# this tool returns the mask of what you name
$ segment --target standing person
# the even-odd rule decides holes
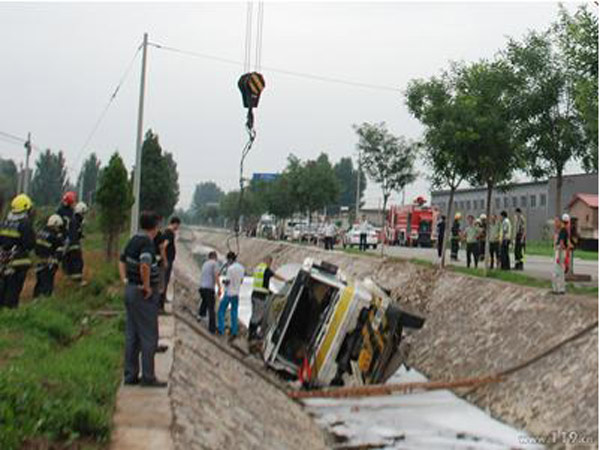
[[[516,208],[515,213],[515,240],[514,238],[515,246],[514,250],[515,262],[515,270],[524,270],[524,265],[523,261],[526,238],[526,222],[524,217],[520,208]]]
[[[159,299],[159,315],[165,315],[164,302],[162,294],[164,287],[166,268],[166,242],[163,231],[159,228],[153,240],[154,249],[155,249],[156,260],[158,268],[159,276],[158,290],[160,294]],[[163,218],[159,214],[158,218],[160,224]]]
[[[334,224],[327,217],[324,229],[324,238],[325,250],[333,250],[334,246],[336,232],[336,228]]]
[[[369,224],[367,220],[366,215],[363,215],[361,221],[359,225],[359,250],[364,251],[368,250],[367,249],[367,236],[369,228]]]
[[[467,227],[465,228],[464,235],[466,242],[466,260],[467,268],[470,268],[471,264],[471,256],[473,259],[475,269],[478,265],[479,251],[479,241],[478,241],[480,230],[479,226],[474,222],[474,217],[471,215],[467,215]]]
[[[68,277],[70,277],[71,261],[71,254],[69,254],[68,250],[75,233],[75,225],[73,220],[74,212],[74,208],[78,197],[74,191],[68,191],[62,196],[61,203],[56,212],[61,217],[63,224],[62,233],[65,238],[62,262],[62,272]]]
[[[65,250],[65,257],[68,261],[67,264],[67,272],[71,279],[84,285],[86,284],[83,280],[83,273],[84,263],[81,244],[83,236],[84,217],[87,211],[87,204],[80,202],[75,205],[73,211],[73,215],[71,223],[71,232],[68,246]]]
[[[201,279],[199,292],[201,297],[201,303],[199,307],[198,314],[198,319],[205,317],[208,311],[209,327],[209,332],[215,335],[216,329],[215,306],[215,288],[218,287],[218,296],[220,297],[222,291],[222,287],[219,278],[219,265],[217,259],[217,253],[214,251],[209,251],[208,258],[204,263],[201,270]]]
[[[443,249],[443,240],[445,236],[446,224],[446,218],[443,214],[437,224],[437,248],[438,258],[441,258]]]
[[[267,256],[262,263],[256,266],[253,275],[253,288],[251,297],[252,301],[252,314],[250,319],[248,340],[252,340],[259,339],[258,329],[263,320],[267,299],[270,292],[269,288],[271,277],[285,282],[286,280],[271,270],[271,265],[274,259],[270,256]]]
[[[479,260],[484,262],[485,256],[485,247],[487,222],[487,218],[486,214],[482,213],[479,218],[479,223],[478,221],[479,228],[479,232],[478,241],[479,245],[478,252]]]
[[[53,292],[54,280],[61,254],[59,250],[65,241],[61,231],[63,224],[61,217],[56,214],[52,214],[48,219],[47,223],[44,227],[37,235],[35,249],[35,253],[38,258],[35,269],[36,277],[36,283],[33,294],[34,298],[41,296],[51,296]]]
[[[458,255],[460,242],[460,238],[461,232],[460,227],[461,213],[456,213],[455,215],[453,224],[451,230],[451,260],[458,261]]]
[[[176,245],[175,243],[176,235],[179,229],[181,222],[180,218],[174,215],[170,220],[168,226],[164,232],[164,237],[166,244],[166,259],[164,283],[164,288],[162,292],[162,305],[167,301],[167,290],[169,285],[176,256]]]
[[[501,270],[510,270],[510,246],[512,231],[512,226],[506,211],[502,211],[501,216],[502,220],[500,233],[501,247],[500,251],[501,265]]]
[[[489,237],[490,245],[490,268],[494,269],[494,264],[497,268],[500,264],[500,235],[501,231],[500,224],[496,215],[492,214],[490,218],[490,239]]]
[[[129,385],[138,384],[149,387],[166,387],[168,383],[157,380],[154,367],[154,359],[158,344],[158,321],[159,299],[160,292],[158,291],[159,275],[154,243],[153,241],[158,231],[159,223],[159,216],[153,212],[143,211],[140,215],[140,225],[141,231],[130,239],[120,257],[119,266],[119,271],[121,278],[125,285],[126,332],[124,383]],[[141,352],[142,377],[139,379],[139,364]]]
[[[33,218],[33,204],[30,198],[24,194],[19,194],[11,201],[11,210],[4,221],[0,225],[0,253],[3,267],[0,273],[0,307],[16,308],[19,303],[19,298],[24,285],[27,273],[32,263],[28,253],[35,247],[36,239],[32,224]]]
[[[552,293],[561,295],[566,293],[565,273],[568,271],[568,265],[567,256],[569,248],[569,237],[568,226],[570,218],[568,214],[563,214],[561,220],[555,219],[555,225],[558,229],[556,233],[556,237],[554,241],[555,257],[555,263],[552,278]]]
[[[239,295],[240,288],[243,281],[245,269],[240,263],[236,261],[237,255],[231,251],[227,255],[227,262],[224,268],[223,274],[224,276],[225,294],[219,305],[218,312],[218,331],[219,335],[223,335],[225,326],[225,313],[231,303],[231,339],[236,338],[238,331],[238,317]]]

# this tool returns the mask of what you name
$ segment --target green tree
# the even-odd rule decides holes
[[[178,177],[176,165],[170,153],[164,152],[160,144],[158,135],[149,130],[146,134],[142,147],[142,160],[141,175],[140,198],[140,210],[153,210],[165,218],[171,215],[178,200],[179,194]]]
[[[222,198],[225,194],[214,181],[209,181],[207,182],[202,182],[197,184],[194,191],[192,202],[190,208],[190,212],[195,222],[202,222],[209,218],[215,220],[214,212],[215,207],[211,205],[218,205]]]
[[[469,175],[471,169],[469,152],[474,148],[471,144],[476,137],[475,132],[471,129],[466,121],[468,116],[464,110],[469,106],[456,96],[456,71],[445,72],[438,77],[433,77],[427,80],[414,80],[409,83],[406,93],[406,103],[411,114],[420,121],[425,128],[421,149],[426,164],[430,169],[430,179],[433,188],[448,187],[450,192],[446,214],[448,219],[443,241],[441,267],[445,265],[446,250],[449,239],[452,220],[454,213],[454,195],[459,186]]]
[[[361,164],[368,176],[381,187],[383,201],[381,213],[385,234],[385,213],[389,197],[393,192],[400,191],[415,180],[417,175],[414,168],[414,162],[416,158],[417,146],[403,137],[394,136],[383,122],[375,124],[365,123],[359,126],[355,125],[354,128],[359,138],[357,146],[361,156]],[[382,244],[382,255],[385,247]]]
[[[574,104],[588,140],[587,152],[582,156],[582,162],[587,170],[598,170],[598,16],[585,5],[580,5],[572,16],[565,7],[560,4],[559,19],[553,26],[552,30],[557,39],[559,48],[564,56],[569,75],[572,81],[571,86]]]
[[[19,175],[17,167],[13,160],[9,159],[0,159],[0,215],[3,215],[4,209],[4,205],[8,203],[16,194],[18,189],[18,179]]]
[[[61,197],[68,185],[66,162],[64,155],[62,151],[55,153],[49,149],[41,153],[36,161],[35,171],[31,185],[31,190],[32,198],[36,205],[41,206],[55,205],[60,202]]]
[[[100,172],[98,187],[96,194],[96,203],[98,208],[99,222],[100,227],[105,237],[106,245],[106,256],[108,260],[114,259],[117,253],[119,237],[127,225],[133,200],[132,190],[128,178],[128,174],[122,159],[116,151],[112,156],[107,167]]]
[[[233,228],[234,227],[239,216],[243,216],[245,224],[249,223],[256,219],[259,214],[257,211],[255,195],[250,189],[245,189],[241,205],[240,204],[240,191],[238,190],[230,191],[221,198],[219,207],[221,215],[231,223]]]
[[[358,171],[354,169],[352,159],[349,157],[343,157],[335,164],[333,168],[339,182],[340,188],[339,202],[334,207],[332,212],[337,213],[342,206],[348,207],[351,213],[356,210],[356,202]],[[360,184],[359,201],[362,205],[362,200],[367,183],[365,174],[362,170],[360,173]]]
[[[522,41],[510,40],[505,53],[519,82],[519,102],[517,112],[520,138],[526,143],[527,149],[525,153],[526,171],[535,178],[556,176],[557,182],[557,193],[554,213],[560,214],[562,210],[562,190],[564,170],[568,162],[574,158],[584,158],[588,150],[588,144],[578,114],[573,93],[573,78],[570,74],[565,56],[553,40],[551,31],[529,33]]]
[[[78,177],[77,188],[78,192],[82,192],[81,200],[85,202],[89,205],[93,204],[100,170],[101,162],[93,152],[84,163]]]
[[[457,94],[459,102],[466,106],[463,109],[464,119],[468,125],[464,132],[473,133],[474,139],[468,144],[470,161],[472,165],[469,177],[471,184],[478,186],[485,186],[487,190],[486,213],[490,218],[492,192],[498,186],[510,182],[514,172],[522,167],[521,143],[516,129],[517,119],[515,104],[520,100],[519,86],[512,70],[503,59],[492,61],[484,60],[460,67],[457,85]],[[489,222],[486,222],[486,240],[484,250],[486,271],[489,266]]]

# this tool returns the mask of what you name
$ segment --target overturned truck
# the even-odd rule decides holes
[[[420,329],[423,325],[424,319],[401,310],[386,292],[369,279],[359,282],[347,280],[337,267],[326,262],[316,262],[308,257],[295,277],[286,284],[281,291],[269,297],[262,329],[266,330],[262,351],[265,364],[292,379],[297,378],[301,368],[308,365],[309,379],[303,381],[312,387],[373,384],[384,382],[402,362],[401,341],[404,328]]]

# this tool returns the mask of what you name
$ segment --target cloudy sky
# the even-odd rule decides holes
[[[356,157],[356,137],[351,125],[369,121],[385,121],[393,132],[418,140],[421,132],[420,124],[409,115],[401,93],[410,79],[433,76],[455,59],[469,61],[492,56],[504,45],[507,36],[520,37],[529,29],[544,29],[556,16],[559,4],[550,2],[472,3],[301,3],[265,2],[264,9],[262,63],[267,85],[256,115],[257,142],[247,161],[246,174],[281,171],[290,152],[304,159],[326,151],[334,162],[344,156]],[[134,162],[140,67],[140,54],[87,148],[83,146],[146,32],[151,42],[243,63],[246,28],[246,3],[196,3],[188,4],[140,3],[63,3],[0,3],[0,56],[0,131],[24,137],[31,130],[36,146],[63,150],[67,157],[71,179],[75,179],[83,160],[94,150],[104,162],[117,149],[130,166]],[[164,148],[174,154],[180,172],[181,206],[187,207],[197,181],[213,180],[226,190],[236,188],[240,151],[245,142],[244,113],[236,84],[243,68],[239,65],[151,48],[148,54],[148,71],[144,127],[157,131]],[[398,89],[373,89],[323,81],[275,72],[271,68],[353,81]],[[407,200],[430,191],[424,167],[419,166],[423,174],[406,192]],[[23,148],[0,139],[0,156],[23,160]],[[377,206],[380,191],[370,183],[366,197],[368,205]]]

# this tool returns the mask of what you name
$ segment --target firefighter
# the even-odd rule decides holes
[[[500,264],[500,224],[496,215],[492,214],[490,218],[490,239],[489,237],[490,245],[490,268],[494,268],[495,262],[498,268]]]
[[[484,261],[485,257],[485,245],[486,237],[487,217],[485,213],[480,214],[478,225],[479,225],[479,247],[478,252],[480,261]]]
[[[36,284],[34,290],[34,298],[40,296],[51,296],[53,292],[54,280],[58,265],[64,240],[62,232],[63,221],[59,215],[53,214],[49,218],[45,227],[37,234],[35,252],[38,259],[35,270],[36,274]]]
[[[501,267],[502,270],[510,270],[510,256],[509,251],[510,247],[512,230],[512,226],[510,220],[506,211],[502,211],[501,214],[502,221],[500,227],[500,233],[501,247],[500,251]]]
[[[458,261],[458,256],[460,241],[461,230],[460,229],[460,221],[462,216],[460,212],[455,214],[453,225],[451,229],[451,260]]]
[[[438,257],[441,258],[443,249],[443,241],[445,236],[446,224],[446,219],[445,215],[442,215],[439,222],[437,224],[437,247]]]
[[[74,235],[74,209],[77,199],[76,193],[73,191],[68,191],[63,196],[59,207],[56,212],[61,218],[63,222],[62,229],[62,233],[65,240],[62,261],[61,259],[63,273],[69,277],[70,275],[71,259],[71,255],[68,255],[69,246]]]
[[[74,206],[68,237],[68,245],[66,245],[64,258],[65,260],[63,267],[71,280],[85,285],[83,278],[83,270],[84,264],[81,245],[81,241],[83,237],[83,231],[84,217],[87,211],[87,204],[80,202]]]
[[[467,268],[470,268],[471,264],[471,257],[473,257],[474,265],[476,269],[478,265],[479,251],[479,240],[480,226],[474,222],[474,217],[471,215],[467,215],[467,226],[464,231],[464,235],[466,242],[466,260]]]
[[[0,226],[0,278],[0,306],[15,308],[19,305],[19,297],[24,285],[27,273],[31,265],[29,253],[35,246],[35,233],[32,226],[33,206],[31,199],[26,194],[19,194],[11,201],[11,210]]]
[[[515,236],[514,240],[515,244],[514,252],[515,258],[515,270],[524,270],[524,264],[523,262],[526,238],[526,222],[524,217],[520,208],[516,208],[515,213]]]
[[[264,317],[267,298],[270,292],[269,289],[271,277],[282,281],[286,281],[284,278],[278,275],[271,270],[271,266],[273,259],[271,256],[267,256],[262,263],[258,264],[255,269],[253,275],[253,288],[251,297],[252,301],[252,314],[250,320],[248,332],[248,340],[252,340],[259,339],[258,329]]]

